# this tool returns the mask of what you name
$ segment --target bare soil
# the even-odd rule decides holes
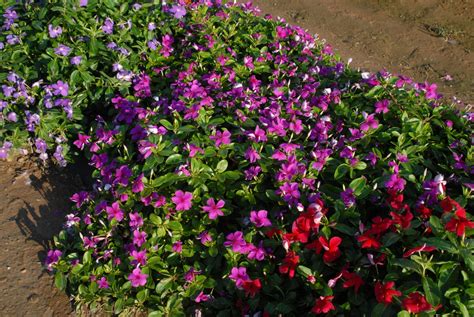
[[[394,74],[407,75],[420,82],[426,81],[438,84],[440,92],[449,98],[455,96],[468,104],[474,104],[474,0],[255,0],[252,2],[261,9],[263,14],[269,13],[275,17],[279,16],[286,19],[288,23],[299,25],[327,40],[345,61],[352,57],[352,65],[367,71],[387,70]],[[453,79],[451,82],[442,78],[449,74]]]
[[[468,0],[257,0],[253,2],[262,9],[262,14],[267,13],[285,18],[289,23],[301,25],[328,41],[345,61],[353,57],[353,65],[364,70],[376,71],[384,68],[392,73],[408,75],[419,81],[438,82],[441,91],[450,97],[456,96],[468,103],[474,103],[474,2]],[[56,290],[53,284],[53,278],[42,267],[52,236],[59,232],[65,215],[70,207],[69,197],[72,193],[81,188],[84,180],[79,177],[77,167],[63,170],[41,168],[29,158],[22,158],[11,162],[0,162],[0,239],[2,249],[0,253],[0,316],[67,316],[73,313],[68,296]],[[452,77],[452,82],[441,79],[448,74]]]

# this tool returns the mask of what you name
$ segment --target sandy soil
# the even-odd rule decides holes
[[[81,180],[73,177],[71,172],[66,173],[51,169],[46,173],[28,158],[23,158],[17,161],[11,162],[0,161],[0,238],[2,251],[0,255],[0,316],[30,316],[34,317],[61,316],[69,316],[72,310],[68,296],[58,291],[54,286],[54,280],[43,267],[46,250],[51,246],[50,241],[53,235],[58,233],[61,228],[65,213],[69,207],[68,197],[79,187]]]
[[[455,96],[461,99],[467,104],[474,104],[474,1],[470,0],[255,0],[252,2],[261,9],[263,14],[270,13],[275,17],[279,16],[285,18],[287,22],[299,25],[327,40],[346,62],[351,57],[353,66],[370,71],[385,69],[395,74],[403,74],[411,77],[418,81],[427,81],[438,84],[440,92],[450,98]],[[454,79],[448,82],[442,78],[448,74]]]
[[[374,71],[385,68],[394,73],[402,73],[421,81],[427,80],[438,83],[442,92],[449,96],[457,96],[467,103],[474,103],[474,14],[474,1],[460,0],[255,0],[256,4],[266,13],[286,18],[288,22],[302,26],[326,39],[345,60],[353,57],[353,65],[362,69]],[[62,170],[50,169],[46,172],[30,161],[25,158],[12,162],[0,162],[0,238],[2,250],[0,254],[0,316],[69,316],[72,311],[68,297],[54,288],[52,276],[43,270],[42,264],[52,236],[60,230],[65,214],[70,206],[68,197],[82,186],[84,180],[79,177],[77,168]],[[453,77],[453,81],[445,81],[441,78],[448,74]]]

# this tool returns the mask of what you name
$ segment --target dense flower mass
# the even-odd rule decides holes
[[[377,316],[415,313],[472,314],[473,235],[474,223],[472,219],[474,158],[472,131],[473,116],[443,103],[435,86],[385,72],[373,74],[350,70],[334,53],[329,45],[296,26],[257,16],[258,10],[249,4],[237,5],[217,0],[174,1],[164,4],[124,2],[119,8],[108,0],[51,3],[43,7],[27,4],[4,8],[1,59],[7,62],[7,73],[0,73],[1,159],[27,144],[45,163],[51,157],[64,166],[71,152],[81,152],[87,157],[95,179],[93,189],[72,195],[73,208],[46,259],[46,268],[56,273],[56,286],[67,289],[80,303],[124,313],[137,308],[159,315],[181,316],[193,314],[270,316],[303,314],[368,315]],[[21,47],[40,37],[44,43],[28,49],[40,62],[29,66]],[[23,58],[23,63],[12,63],[11,58]]]

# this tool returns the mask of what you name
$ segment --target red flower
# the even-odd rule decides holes
[[[458,202],[454,200],[448,196],[449,197],[444,198],[440,203],[440,205],[444,212],[449,212],[453,210],[454,208],[458,209],[461,208],[461,207]]]
[[[271,229],[265,232],[265,235],[269,238],[271,238],[275,236],[275,235],[278,236],[282,234],[282,231],[279,229],[275,227],[276,228],[271,228]]]
[[[426,245],[425,243],[424,245],[417,247],[414,248],[407,251],[403,254],[403,257],[408,257],[417,252],[430,252],[436,250],[436,247]]]
[[[400,225],[402,229],[406,229],[410,227],[411,221],[413,218],[413,214],[408,210],[407,210],[404,215],[393,212],[390,212],[390,214],[395,224],[399,224]]]
[[[291,251],[287,253],[285,258],[279,268],[279,272],[282,274],[288,274],[290,278],[294,278],[295,270],[299,261],[299,256],[293,251]]]
[[[319,241],[322,247],[325,251],[324,256],[323,254],[323,259],[325,263],[329,263],[335,261],[341,254],[340,249],[339,251],[339,246],[343,240],[339,237],[334,237],[329,240],[329,243],[327,239],[323,237],[319,237]]]
[[[420,212],[420,217],[424,219],[426,219],[430,217],[432,212],[432,210],[428,208],[424,205],[421,205],[416,208],[416,210],[419,214]]]
[[[372,234],[376,234],[377,235],[381,234],[385,232],[391,227],[394,222],[390,219],[386,218],[382,218],[379,216],[372,218],[372,224],[371,229],[367,230]]]
[[[317,299],[311,311],[315,314],[320,314],[324,313],[325,314],[332,310],[335,310],[335,308],[331,301],[335,297],[333,296],[322,296],[318,299]]]
[[[381,247],[381,243],[375,238],[371,236],[369,231],[366,232],[358,237],[357,236],[357,240],[361,243],[361,248],[371,248],[378,249]]]
[[[364,284],[364,282],[361,277],[357,274],[355,273],[351,273],[345,270],[341,273],[344,280],[345,280],[343,284],[343,288],[347,288],[354,287],[356,293],[358,293],[359,288]]]
[[[389,192],[390,196],[388,197],[387,201],[392,208],[396,210],[401,210],[404,206],[404,202],[403,204],[404,199],[404,195],[401,193],[393,192]]]
[[[259,279],[254,279],[256,280],[250,280],[244,281],[243,286],[243,288],[245,291],[246,296],[254,297],[260,290],[261,288],[261,283]]]
[[[394,289],[395,282],[391,281],[390,281],[384,284],[383,284],[379,282],[376,283],[374,289],[377,301],[386,305],[389,305],[392,301],[393,296],[400,296],[403,294],[399,291]]]
[[[407,298],[405,298],[402,302],[402,307],[406,310],[411,313],[418,313],[432,309],[432,307],[427,301],[425,297],[421,294],[417,292],[412,292],[414,293],[409,294]]]
[[[446,225],[445,227],[447,231],[454,232],[460,237],[462,237],[465,233],[465,231],[466,227],[471,229],[474,228],[474,221],[471,221],[466,218],[466,212],[463,208],[459,207],[456,211],[454,216],[451,219]]]

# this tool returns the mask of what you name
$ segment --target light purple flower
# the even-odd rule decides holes
[[[56,97],[58,95],[67,96],[69,93],[69,88],[68,83],[67,83],[60,80],[55,84],[51,85],[52,90],[53,88],[53,93]]]
[[[87,6],[88,4],[88,0],[79,0],[79,6],[82,7]]]
[[[54,52],[58,55],[62,56],[66,56],[70,54],[71,50],[72,49],[67,46],[62,44],[58,45],[54,50]]]
[[[17,114],[14,112],[10,112],[9,114],[8,112],[7,119],[8,121],[13,122],[17,122],[18,118],[17,119]]]
[[[102,27],[102,31],[106,34],[112,34],[113,32],[114,25],[114,21],[109,18],[106,18]]]
[[[216,219],[219,216],[223,216],[224,214],[221,209],[224,207],[225,203],[223,200],[219,200],[216,204],[214,198],[209,198],[207,201],[207,205],[202,207],[204,211],[209,213],[209,218],[212,220]]]
[[[55,26],[51,25],[52,24],[48,25],[49,36],[52,38],[55,38],[62,34],[62,28],[60,26],[54,27]]]
[[[251,211],[250,216],[250,221],[257,227],[267,227],[272,225],[271,221],[267,218],[268,212],[265,210],[260,210],[258,211]]]
[[[186,15],[186,11],[185,7],[184,7],[180,5],[173,5],[169,11],[169,12],[173,14],[173,15],[176,19],[180,19],[184,17]]]
[[[147,274],[143,274],[140,268],[138,267],[136,267],[128,277],[128,280],[131,281],[132,287],[136,287],[143,286],[146,284],[148,275]]]
[[[75,56],[70,59],[70,63],[73,65],[78,65],[80,64],[82,60],[82,56]]]
[[[180,190],[177,190],[171,200],[176,206],[176,210],[179,211],[185,211],[191,209],[192,205],[192,200],[193,196],[191,192],[184,192]]]

